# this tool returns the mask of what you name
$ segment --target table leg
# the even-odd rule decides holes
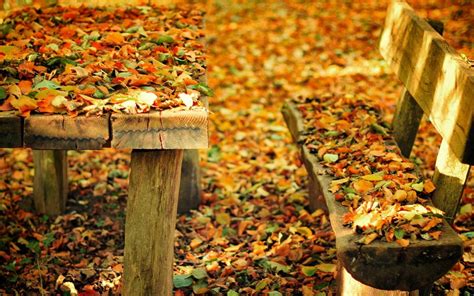
[[[173,288],[172,282],[174,253],[174,238],[181,169],[183,154],[183,150],[132,150],[130,181],[125,230],[124,279],[124,295],[171,295]]]
[[[56,215],[60,214],[64,211],[68,192],[67,165],[67,150],[33,150],[33,156],[35,172],[34,177],[34,190],[33,195],[35,207],[37,212],[52,215]]]
[[[196,148],[191,150],[185,150],[184,153],[181,172],[181,177],[179,197],[178,208],[178,212],[180,214],[189,212],[192,209],[197,209],[200,202],[200,190],[201,192],[200,179],[199,152]]]

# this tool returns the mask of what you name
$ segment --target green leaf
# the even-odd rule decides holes
[[[463,235],[470,239],[474,238],[474,231],[470,231],[472,232],[468,232],[461,234]]]
[[[208,151],[208,161],[211,162],[215,163],[219,162],[221,157],[220,152],[221,152],[219,146],[215,145],[213,145]]]
[[[260,281],[257,284],[255,288],[257,292],[262,290],[268,285],[269,281],[269,279],[264,279]]]
[[[263,264],[265,265],[272,270],[274,270],[277,274],[278,272],[289,273],[290,271],[290,267],[285,265],[283,265],[277,262],[271,261],[267,261]]]
[[[93,93],[93,97],[100,99],[104,98],[105,96],[105,94],[99,90],[96,90],[94,94]]]
[[[312,276],[316,273],[317,269],[315,266],[302,266],[302,273],[307,276]]]
[[[206,270],[203,268],[197,268],[192,271],[192,276],[196,279],[203,279],[207,277],[208,276]]]
[[[423,191],[423,187],[424,187],[423,181],[421,182],[412,184],[411,187],[415,190],[419,192],[422,192]]]
[[[76,66],[77,64],[78,63],[73,60],[65,57],[54,57],[49,59],[44,63],[49,67],[54,67],[63,66],[67,64],[70,64]]]
[[[282,296],[282,294],[280,292],[276,291],[272,291],[267,294],[270,296]]]
[[[4,23],[0,25],[0,31],[3,35],[7,35],[13,28],[15,26],[11,23]]]
[[[315,267],[320,271],[324,272],[331,273],[336,271],[336,266],[335,264],[327,263],[320,263],[322,264],[317,264]]]
[[[323,159],[325,162],[332,163],[336,162],[338,159],[338,155],[336,154],[326,153],[325,155],[324,153]]]
[[[197,90],[202,94],[206,96],[212,97],[214,95],[213,91],[210,87],[203,83],[200,83],[193,85],[188,88],[192,89]]]
[[[434,239],[427,233],[422,233],[421,235],[421,239],[422,238],[425,240],[429,240],[427,241],[432,240]]]
[[[227,293],[227,296],[239,296],[241,295],[237,292],[233,290],[229,290]]]
[[[34,85],[33,90],[39,90],[44,88],[49,89],[59,89],[60,87],[58,84],[53,81],[47,80],[42,80]]]
[[[46,234],[44,239],[43,240],[43,244],[47,249],[55,240],[55,236],[53,232],[50,232]]]
[[[173,278],[173,284],[175,288],[182,288],[191,286],[193,282],[193,280],[190,274],[186,275],[174,275]]]
[[[35,240],[33,240],[29,242],[26,246],[28,248],[36,254],[40,254],[41,250],[39,245],[39,241]]]
[[[7,98],[7,94],[6,90],[2,87],[0,87],[0,100],[2,100],[6,98]]]
[[[161,45],[165,43],[170,43],[168,44],[174,43],[174,38],[168,35],[163,35],[158,38],[159,39],[153,40],[151,41],[157,44],[157,45]]]
[[[397,239],[403,239],[404,235],[405,235],[405,231],[403,229],[397,228],[396,230],[395,228],[394,234]]]
[[[375,132],[384,136],[388,135],[388,134],[385,128],[382,126],[376,123],[373,123],[371,126],[371,127],[374,131]]]
[[[466,214],[472,213],[473,211],[473,205],[471,203],[463,205],[460,209],[459,212],[461,215]]]
[[[339,132],[337,131],[328,131],[324,133],[324,136],[329,137],[335,137],[339,135]]]

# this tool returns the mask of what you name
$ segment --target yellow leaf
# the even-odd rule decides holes
[[[296,233],[297,232],[303,235],[304,236],[308,237],[312,235],[312,231],[307,227],[297,227],[296,229]]]
[[[368,181],[382,181],[383,179],[383,173],[373,173],[375,174],[365,175],[361,177],[361,178]]]
[[[216,220],[219,224],[224,225],[229,225],[231,220],[230,215],[226,213],[220,213],[216,215]]]
[[[318,270],[323,272],[332,273],[336,271],[336,266],[335,264],[323,263],[322,264],[318,264],[315,266]]]

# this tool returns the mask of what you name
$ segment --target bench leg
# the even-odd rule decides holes
[[[409,292],[405,291],[389,291],[377,289],[366,285],[354,279],[340,263],[338,263],[338,271],[337,284],[338,288],[337,295],[344,296],[421,296],[426,294],[419,294],[418,290]]]
[[[34,178],[34,188],[33,195],[35,207],[38,212],[50,215],[56,215],[60,214],[64,211],[68,192],[67,165],[67,150],[33,150],[33,158],[35,171]]]
[[[437,157],[433,181],[436,185],[436,189],[433,194],[432,200],[434,205],[445,212],[445,217],[448,222],[452,222],[457,211],[469,173],[470,169],[470,165],[461,163],[456,156],[451,150],[447,141],[443,140]]]
[[[171,295],[173,287],[172,283],[174,252],[174,238],[181,169],[183,150],[132,150],[130,181],[125,230],[124,279],[124,295]]]
[[[178,208],[178,213],[182,214],[188,212],[192,209],[197,209],[200,202],[200,176],[199,155],[199,151],[195,149],[191,150],[185,150],[184,153],[181,172],[181,177],[179,197]]]

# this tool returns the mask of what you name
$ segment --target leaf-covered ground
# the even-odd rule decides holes
[[[306,174],[280,114],[280,107],[285,99],[299,95],[323,97],[327,94],[357,96],[385,110],[385,119],[390,120],[401,85],[390,72],[379,55],[376,46],[385,15],[386,3],[381,1],[232,1],[218,0],[205,4],[208,53],[208,81],[216,93],[210,100],[211,116],[210,149],[202,151],[203,185],[202,204],[198,210],[178,218],[175,253],[175,295],[204,294],[215,295],[330,295],[334,290],[335,250],[333,237],[326,213],[321,210],[311,211],[308,206]],[[123,265],[123,227],[128,183],[129,151],[107,150],[69,153],[70,194],[66,214],[54,218],[35,214],[31,206],[32,182],[32,159],[30,150],[4,149],[0,151],[0,263],[0,292],[10,294],[72,293],[76,290],[84,295],[119,294],[121,290]],[[422,15],[445,20],[447,40],[457,49],[472,58],[474,54],[473,43],[474,5],[468,1],[439,4],[434,1],[411,2]],[[474,196],[474,185],[472,177],[464,194],[462,212],[456,220],[456,226],[466,243],[465,259],[435,286],[436,295],[469,295],[474,293],[473,271],[472,203]],[[416,145],[414,161],[419,164],[427,175],[431,175],[440,138],[428,123],[423,123]]]

